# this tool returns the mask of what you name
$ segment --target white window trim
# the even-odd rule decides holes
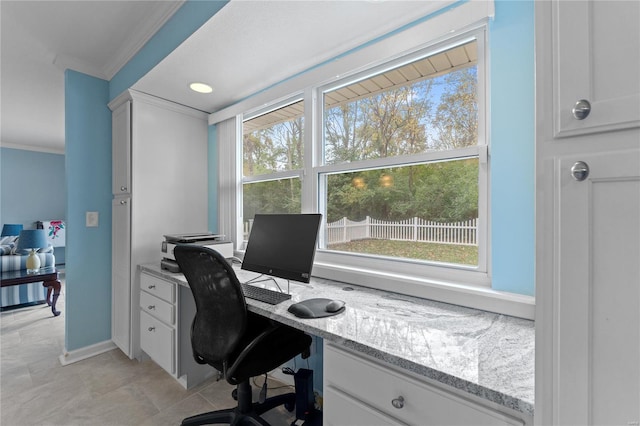
[[[489,181],[487,136],[485,123],[489,120],[489,114],[486,90],[487,73],[486,28],[482,26],[476,29],[397,58],[342,79],[337,79],[316,89],[316,147],[315,152],[317,160],[313,169],[313,179],[317,184],[318,211],[325,212],[323,188],[319,177],[323,174],[408,165],[477,156],[479,161],[478,209],[479,213],[478,236],[478,267],[431,262],[402,260],[357,254],[338,253],[320,249],[316,253],[314,275],[335,280],[344,280],[345,271],[350,268],[350,278],[355,283],[383,289],[402,288],[401,292],[421,297],[430,297],[434,286],[483,287],[490,289],[491,285],[489,261],[490,244],[488,228],[489,218]],[[346,163],[322,165],[323,117],[323,94],[366,78],[465,43],[475,39],[478,47],[477,73],[478,77],[478,145],[460,149],[441,151],[431,151],[427,153],[382,158]],[[402,276],[400,280],[393,279]]]
[[[242,183],[252,183],[265,182],[286,179],[296,178],[300,178],[304,175],[304,171],[299,169],[295,169],[297,170],[292,170],[251,176],[246,176],[242,178]]]

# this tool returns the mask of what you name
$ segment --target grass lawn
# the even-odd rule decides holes
[[[331,244],[328,248],[332,250],[351,252],[355,252],[413,259],[418,259],[477,266],[478,262],[478,250],[477,246],[467,246],[420,242],[368,239],[364,240],[359,240],[346,243]]]

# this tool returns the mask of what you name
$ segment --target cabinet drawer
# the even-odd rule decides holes
[[[175,284],[169,282],[144,273],[142,273],[140,278],[141,282],[141,289],[170,303],[175,303]]]
[[[172,326],[175,324],[174,305],[167,302],[144,291],[140,292],[140,308],[168,325]]]
[[[326,426],[339,426],[343,425],[358,426],[385,425],[397,425],[404,424],[366,405],[344,393],[330,386],[325,386],[323,393],[324,408],[323,415],[323,424]],[[331,407],[330,410],[326,410],[327,405]]]
[[[434,386],[405,374],[392,370],[387,366],[369,360],[352,353],[327,345],[324,351],[324,368],[325,376],[324,383],[326,387],[334,387],[346,394],[358,399],[363,403],[405,423],[425,425],[459,425],[463,424],[484,425],[523,425],[520,420]],[[392,405],[392,400],[403,398],[402,408],[397,408]],[[330,399],[324,403],[326,411],[332,410]]]
[[[171,374],[175,374],[174,339],[174,329],[167,326],[157,319],[143,311],[140,311],[140,347],[145,352],[161,367]]]

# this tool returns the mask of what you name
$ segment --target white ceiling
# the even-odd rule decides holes
[[[445,3],[431,0],[413,1],[393,0],[323,1],[232,0],[177,49],[134,85],[135,89],[208,112],[217,111],[257,92],[426,15]],[[63,69],[67,67],[109,80],[182,3],[174,1],[16,1],[1,0],[0,4],[1,24],[1,144],[5,146],[64,152],[64,108]],[[205,95],[191,92],[187,85],[194,81],[206,82],[214,87],[213,93]]]
[[[184,1],[20,1],[0,0],[0,144],[5,147],[13,147],[52,152],[64,152],[64,68],[71,68],[100,78],[109,80],[172,15]]]

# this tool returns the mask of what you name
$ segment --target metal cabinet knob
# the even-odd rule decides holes
[[[155,327],[150,327],[149,326],[148,331],[151,332],[155,331]]]
[[[571,168],[571,173],[573,178],[577,181],[583,181],[588,177],[589,173],[589,168],[588,166],[585,162],[581,161],[577,161]]]
[[[155,305],[149,305],[148,308],[149,310],[153,310],[155,309]]]
[[[153,289],[157,286],[154,285],[148,285],[148,289]]]
[[[403,396],[399,396],[399,397],[392,400],[391,403],[395,409],[402,409],[404,406],[404,400]]]
[[[127,203],[127,201],[125,200],[121,200],[120,203],[122,205],[126,205]]]
[[[572,113],[575,119],[580,120],[586,119],[590,112],[591,108],[589,101],[583,99],[577,101],[572,110]]]
[[[127,187],[123,186],[121,186],[120,190],[124,192],[127,190]]]

